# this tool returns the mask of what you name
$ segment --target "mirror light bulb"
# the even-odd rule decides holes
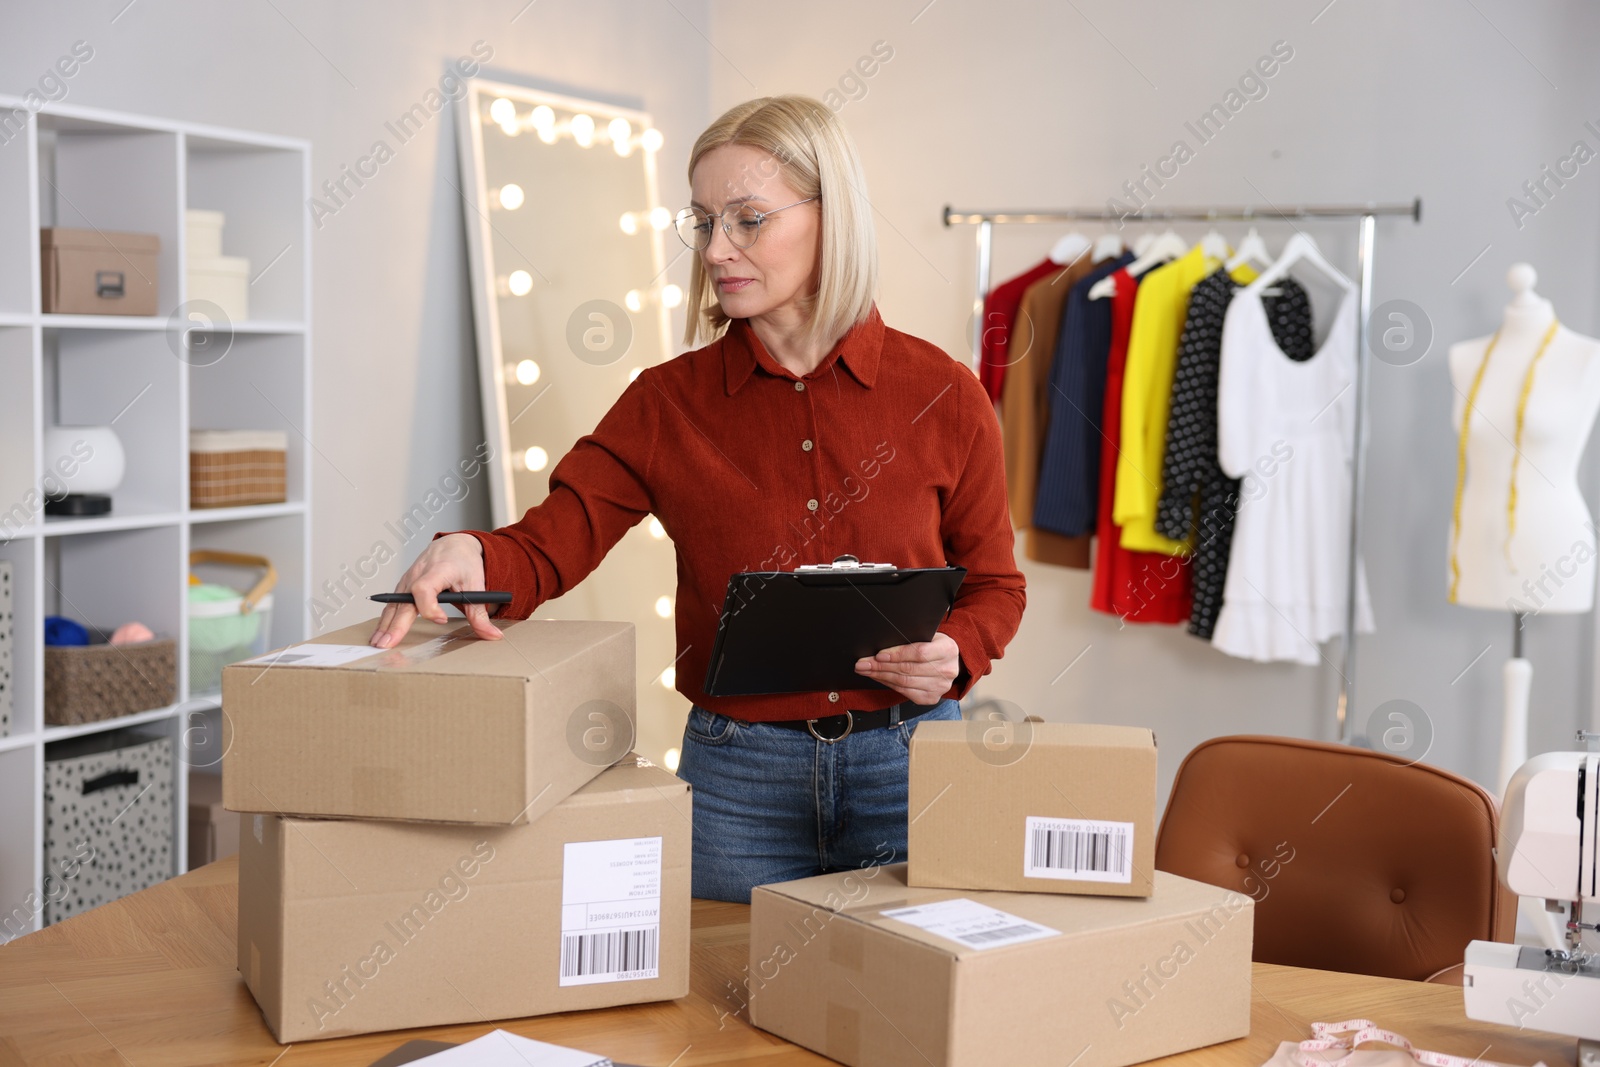
[[[489,117],[496,123],[502,126],[515,123],[517,117],[516,108],[512,101],[501,96],[492,102],[489,109]]]
[[[523,454],[524,467],[528,470],[534,472],[542,471],[548,465],[549,457],[546,450],[538,446],[530,446]]]
[[[620,217],[619,224],[622,232],[630,236],[638,233],[638,221],[637,217],[633,212],[625,213]]]
[[[653,539],[662,540],[666,538],[666,531],[658,518],[651,516],[648,525],[648,530],[649,534]]]
[[[672,224],[672,213],[662,205],[651,209],[649,216],[651,225],[658,231],[663,231]]]
[[[535,107],[530,116],[530,120],[535,129],[542,130],[553,129],[555,125],[555,113],[550,106],[542,104]]]
[[[533,287],[533,281],[531,275],[526,270],[518,270],[511,273],[507,280],[508,288],[512,295],[519,296],[527,295]]]
[[[632,130],[631,125],[627,120],[619,117],[612,120],[608,125],[608,133],[612,142],[627,142],[631,137]]]
[[[541,371],[539,365],[534,361],[525,359],[518,362],[515,367],[515,377],[517,382],[522,385],[530,385],[536,383],[539,379]]]
[[[669,771],[676,771],[680,762],[681,754],[678,748],[674,747],[666,750],[663,757],[663,766]]]
[[[522,206],[525,201],[525,195],[523,190],[518,184],[508,183],[500,188],[498,192],[498,200],[501,207],[506,210],[516,210]]]
[[[583,113],[578,113],[573,116],[570,122],[570,128],[575,142],[582,147],[588,147],[593,143],[595,127],[593,118]]]
[[[660,682],[665,689],[672,690],[675,688],[675,667],[670,666],[663,671],[659,677]]]
[[[643,300],[642,295],[638,289],[628,290],[624,302],[628,310],[632,312],[639,312],[642,308]]]
[[[662,618],[671,618],[673,611],[673,602],[670,596],[663,595],[657,599],[654,606],[656,614]]]
[[[629,370],[629,379],[630,383],[636,380],[642,372],[643,368],[641,367],[635,367]]]
[[[683,301],[683,290],[679,285],[669,283],[661,289],[661,299],[663,306],[669,309],[678,307]]]
[[[663,136],[659,130],[651,128],[644,131],[640,139],[641,146],[647,151],[653,152],[660,150],[663,144]]]

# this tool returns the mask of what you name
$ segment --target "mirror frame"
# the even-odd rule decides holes
[[[599,129],[615,118],[625,118],[640,133],[657,128],[648,112],[486,79],[474,78],[466,81],[466,91],[457,102],[457,127],[462,182],[461,194],[466,232],[485,440],[494,447],[493,457],[485,464],[490,493],[492,527],[504,527],[521,518],[522,513],[511,514],[515,499],[503,351],[498,298],[498,272],[494,261],[488,187],[483,148],[483,98],[503,96],[524,104],[592,114]],[[669,309],[656,299],[639,312],[628,313],[639,318],[655,314],[660,338],[660,360],[674,357]],[[644,168],[647,203],[641,209],[648,214],[660,206],[656,151],[640,145],[636,148]],[[661,283],[667,267],[662,230],[646,224],[655,274],[651,285]]]

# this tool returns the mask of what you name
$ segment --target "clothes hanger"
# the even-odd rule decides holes
[[[1095,242],[1092,253],[1092,262],[1098,263],[1122,254],[1123,246],[1121,237],[1117,234],[1108,232],[1100,236]]]
[[[1143,256],[1149,249],[1151,245],[1156,239],[1156,235],[1152,232],[1146,231],[1139,236],[1134,242],[1133,246],[1133,250],[1136,256]]]
[[[1260,292],[1288,275],[1289,269],[1299,262],[1308,262],[1347,294],[1354,290],[1356,284],[1335,268],[1322,254],[1312,239],[1298,230],[1286,243],[1283,251],[1275,262],[1266,268],[1248,288]]]
[[[1169,229],[1156,238],[1145,253],[1127,267],[1129,274],[1138,277],[1155,266],[1186,254],[1189,250],[1189,244],[1174,231]]]
[[[1075,262],[1091,249],[1092,243],[1085,235],[1074,231],[1065,235],[1056,242],[1049,254],[1049,259],[1057,265],[1066,266]]]
[[[1224,266],[1230,272],[1242,265],[1249,264],[1259,269],[1264,269],[1272,265],[1273,259],[1258,232],[1253,225],[1240,243],[1234,256],[1227,260]]]
[[[1199,243],[1203,252],[1209,259],[1226,260],[1230,253],[1230,249],[1225,239],[1214,227],[1204,235]]]

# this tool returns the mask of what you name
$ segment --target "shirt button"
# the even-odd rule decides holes
[[[831,703],[836,703],[840,700],[838,692],[829,692],[828,699]]]
[[[809,439],[807,439],[802,442],[801,446],[803,450],[808,452],[813,449],[813,442]]]
[[[819,505],[818,501],[814,498],[808,500],[807,505],[808,510],[815,512],[818,509]]]
[[[795,391],[799,392],[803,392],[806,387],[804,382],[800,381],[794,382]]]

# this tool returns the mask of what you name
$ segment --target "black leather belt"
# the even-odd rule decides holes
[[[832,745],[851,734],[898,724],[934,710],[939,704],[921,705],[905,701],[887,708],[874,711],[848,711],[835,715],[813,719],[768,721],[765,725],[807,731],[818,740]]]

